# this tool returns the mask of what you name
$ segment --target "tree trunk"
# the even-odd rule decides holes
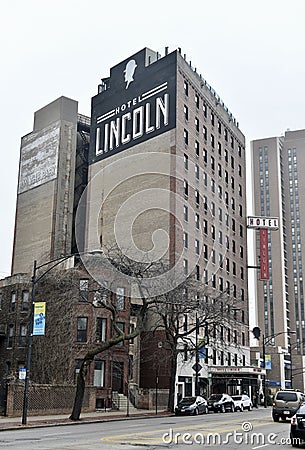
[[[80,419],[80,417],[83,401],[85,390],[84,368],[84,365],[82,364],[79,372],[77,378],[77,383],[76,392],[75,396],[73,409],[71,415],[70,414],[70,419],[75,421]]]
[[[178,354],[176,350],[177,349],[173,347],[172,351],[171,360],[170,384],[170,385],[168,401],[168,409],[169,411],[174,412],[175,398],[175,384],[176,380],[177,362],[177,358]]]

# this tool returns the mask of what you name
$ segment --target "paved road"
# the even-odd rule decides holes
[[[163,449],[168,448],[181,450],[211,448],[218,449],[222,446],[231,450],[257,449],[292,449],[288,441],[289,435],[289,423],[280,422],[275,424],[271,419],[270,408],[255,410],[251,412],[201,415],[194,417],[171,417],[141,418],[100,423],[70,425],[17,430],[0,432],[0,447],[17,450],[64,450],[68,449],[79,450],[89,450],[101,449],[112,450]]]

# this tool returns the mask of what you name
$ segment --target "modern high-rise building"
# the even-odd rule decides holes
[[[253,352],[262,358],[263,344],[265,344],[266,364],[268,384],[270,392],[278,388],[295,387],[304,390],[304,339],[305,329],[304,306],[303,277],[304,253],[302,247],[305,237],[302,220],[305,216],[305,207],[302,195],[304,191],[304,181],[302,175],[305,163],[305,130],[286,131],[284,136],[259,139],[251,142],[253,185],[254,215],[264,217],[277,217],[279,221],[279,229],[275,231],[268,231],[269,280],[261,280],[258,272],[256,286],[257,296],[253,309],[255,313],[252,318],[252,325],[261,328],[261,338]],[[259,265],[259,234],[256,233],[256,248],[257,262]]]

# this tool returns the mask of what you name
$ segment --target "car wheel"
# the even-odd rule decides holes
[[[299,447],[300,441],[298,438],[294,438],[292,434],[290,434],[290,439],[292,447]]]
[[[224,413],[226,412],[225,405],[221,405],[221,412]]]
[[[199,414],[199,411],[197,407],[194,411],[194,414],[197,415]]]
[[[206,407],[205,412],[207,415],[209,412],[209,411],[208,407]]]
[[[273,418],[274,422],[279,422],[279,416],[273,415]]]
[[[251,411],[252,409],[252,405],[249,405],[248,410]]]
[[[234,404],[231,404],[231,409],[230,410],[231,412],[235,412],[235,409]]]

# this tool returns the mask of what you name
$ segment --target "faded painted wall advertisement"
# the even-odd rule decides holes
[[[41,185],[56,178],[57,176],[57,169],[58,153],[60,137],[60,132],[59,121],[40,131],[23,137],[21,146],[20,167],[19,173],[18,194],[28,191],[28,190]]]

